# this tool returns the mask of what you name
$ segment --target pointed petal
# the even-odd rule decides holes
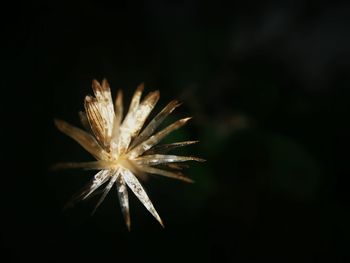
[[[166,153],[176,148],[182,147],[193,144],[200,142],[198,141],[184,141],[182,142],[172,143],[170,144],[156,145],[150,149],[145,152],[144,155],[154,154],[159,153]]]
[[[107,195],[115,182],[116,181],[118,176],[116,175],[118,174],[114,174],[108,183],[104,190],[102,195],[99,200],[95,206],[95,207],[92,212],[92,216],[96,211],[97,209],[104,200]]]
[[[57,128],[62,132],[70,137],[76,141],[86,150],[96,158],[99,159],[106,159],[108,155],[103,149],[97,142],[93,136],[82,130],[69,124],[66,122],[61,120],[55,119],[54,121]]]
[[[92,180],[77,193],[76,193],[66,205],[64,209],[65,209],[72,206],[76,203],[82,200],[84,200],[88,197],[95,191],[103,184],[108,180],[109,176],[109,171],[107,170],[102,170],[96,174]]]
[[[123,124],[128,117],[130,119],[135,113],[138,109],[140,102],[140,101],[144,87],[144,83],[141,83],[137,88],[135,91],[133,96],[127,113],[124,119]],[[117,105],[120,99],[121,101],[122,97],[118,100],[118,95],[116,103]]]
[[[158,90],[157,91],[151,92],[148,94],[140,104],[134,116],[136,124],[132,132],[132,137],[134,137],[139,133],[145,122],[147,118],[157,103],[160,97],[160,94]]]
[[[102,113],[103,117],[111,121],[113,116],[108,116],[112,113],[114,113],[113,103],[111,93],[110,87],[108,82],[105,78],[104,80],[103,78],[102,85],[96,80],[94,79],[92,82],[92,87],[96,98],[99,103],[106,108],[107,108],[109,109],[107,110],[112,112],[108,112]]]
[[[92,130],[97,140],[103,145],[103,140],[105,136],[105,128],[106,124],[103,119],[100,112],[99,105],[97,99],[91,96],[86,96],[85,99],[84,104],[88,120]]]
[[[154,154],[152,155],[147,155],[136,158],[135,160],[137,164],[144,165],[157,165],[161,164],[172,163],[190,161],[195,161],[202,162],[206,160],[200,158],[189,156],[166,155],[160,154]]]
[[[108,162],[102,161],[93,161],[91,162],[72,162],[58,163],[54,165],[51,167],[53,170],[72,169],[76,169],[80,168],[90,170],[99,170],[104,169],[108,167]]]
[[[84,194],[83,200],[87,198],[89,196],[102,185],[106,182],[107,182],[110,177],[110,170],[103,170],[101,171],[95,175],[92,183],[90,187],[90,188],[86,194],[85,196]]]
[[[109,139],[110,139],[113,130],[113,126],[115,115],[114,107],[110,88],[108,81],[104,78],[102,81],[101,89],[102,88],[101,94],[102,94],[101,99],[96,95],[97,98],[100,104],[100,108],[102,117],[107,121],[108,128],[107,135]]]
[[[191,118],[189,117],[187,118],[181,119],[170,125],[156,134],[152,136],[148,139],[131,150],[129,154],[128,154],[131,159],[135,158],[139,156],[152,147],[156,144],[166,136],[173,131],[181,127],[187,123]]]
[[[119,90],[117,96],[115,104],[115,117],[114,121],[113,134],[114,134],[119,131],[119,129],[123,115],[123,94],[121,90]]]
[[[132,148],[150,137],[156,129],[162,122],[174,109],[180,105],[179,101],[173,100],[164,107],[162,111],[157,114],[150,122],[147,126],[141,133],[138,137],[135,138],[130,147],[131,148]]]
[[[101,86],[98,81],[94,80],[93,79],[92,86],[96,98],[90,96],[86,96],[85,101],[85,107],[88,119],[92,130],[97,139],[105,148],[109,146],[109,142],[112,135],[113,126],[114,118],[114,108],[112,100],[110,88],[108,82],[104,79]]]
[[[115,113],[113,125],[112,135],[110,144],[111,146],[111,150],[113,153],[117,153],[118,144],[120,128],[121,123],[123,115],[123,101],[122,103],[123,98],[123,94],[121,90],[119,90],[116,98],[115,105]]]
[[[106,79],[103,79],[102,84],[102,85],[95,79],[93,79],[92,84],[92,88],[95,96],[97,100],[101,102],[105,101],[112,102],[111,93],[109,86],[109,85]]]
[[[88,119],[92,130],[97,140],[102,146],[106,147],[108,139],[107,137],[108,133],[108,125],[107,120],[102,117],[100,109],[101,108],[99,103],[96,98],[90,96],[86,96],[84,104]]]
[[[193,183],[194,181],[189,178],[184,176],[180,173],[164,170],[158,168],[146,166],[141,166],[143,171],[148,173],[153,174],[159,175],[167,177],[184,181],[189,183]]]
[[[185,168],[189,168],[189,165],[188,165],[181,163],[168,163],[166,166],[169,168],[176,170],[181,170]]]
[[[122,118],[123,112],[123,95],[122,90],[119,90],[116,98],[115,105],[115,114],[118,121],[119,119],[119,124]]]
[[[156,104],[159,98],[159,91],[155,91],[148,94],[144,100],[139,105],[137,109],[134,113],[129,112],[125,118],[120,128],[120,133],[118,145],[118,153],[121,154],[125,152],[129,145],[132,139],[138,134],[147,118],[150,113]]]
[[[156,219],[159,223],[163,226],[163,225],[162,221],[154,207],[147,194],[138,180],[129,170],[123,169],[121,171],[123,178],[128,186],[146,208]]]
[[[122,176],[119,176],[116,182],[118,195],[120,205],[124,219],[129,231],[130,231],[131,222],[130,217],[129,204],[128,193],[127,189],[126,184]]]
[[[137,88],[133,96],[129,107],[128,114],[136,111],[139,105],[140,100],[142,95],[142,93],[144,89],[144,83],[141,83]]]

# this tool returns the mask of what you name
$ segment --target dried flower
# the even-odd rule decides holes
[[[127,185],[147,209],[163,227],[162,221],[138,179],[144,174],[154,174],[182,180],[186,182],[192,182],[192,180],[182,175],[180,171],[183,167],[182,161],[205,161],[199,158],[164,154],[172,149],[196,143],[198,141],[187,141],[156,146],[163,138],[173,131],[183,126],[190,118],[181,119],[155,133],[156,129],[161,123],[174,109],[180,105],[178,101],[174,100],[169,103],[142,129],[147,118],[159,99],[159,91],[151,92],[140,102],[144,84],[139,85],[134,94],[128,111],[123,121],[122,91],[118,92],[114,106],[108,82],[104,79],[101,84],[93,79],[92,86],[95,96],[85,96],[85,112],[80,112],[80,119],[86,131],[72,126],[64,121],[55,119],[55,123],[58,129],[76,141],[86,150],[95,157],[97,161],[78,163],[62,163],[55,165],[55,169],[68,168],[79,168],[100,170],[86,187],[74,197],[69,204],[88,198],[102,185],[106,185],[98,202],[95,207],[93,213],[103,201],[113,185],[116,185],[122,212],[128,229],[130,229],[130,218]]]

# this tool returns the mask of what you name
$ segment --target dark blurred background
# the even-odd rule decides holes
[[[349,2],[289,1],[232,1],[228,4],[195,0],[185,1],[90,1],[30,1],[2,6],[2,29],[1,128],[3,136],[1,181],[2,207],[1,245],[3,262],[88,262],[260,262],[264,260],[287,262],[345,262],[349,252],[349,198],[348,137],[347,128],[348,118],[350,45],[349,40]],[[92,159],[84,150],[54,127],[53,118],[58,117],[75,125],[79,124],[77,112],[82,109],[85,95],[91,93],[91,79],[109,79],[114,95],[118,89],[123,89],[125,96],[124,105],[128,106],[132,94],[138,83],[145,82],[146,91],[160,89],[161,97],[157,111],[174,97],[185,103],[170,117],[168,122],[189,115],[195,117],[190,124],[170,136],[167,141],[200,139],[200,144],[183,149],[182,153],[196,155],[207,159],[207,163],[193,163],[186,173],[197,182],[191,185],[164,178],[153,177],[144,185],[166,226],[163,230],[131,193],[132,232],[128,232],[123,221],[115,190],[111,192],[94,216],[89,216],[97,200],[80,203],[73,209],[63,212],[61,207],[93,176],[92,172],[80,171],[51,172],[48,167],[58,161],[87,161]]]

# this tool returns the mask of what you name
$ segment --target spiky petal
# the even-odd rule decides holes
[[[138,179],[148,173],[180,180],[187,182],[193,181],[178,171],[186,167],[182,162],[193,161],[204,161],[198,157],[170,155],[165,153],[175,148],[186,146],[198,141],[188,141],[162,145],[157,145],[165,136],[186,124],[190,118],[185,118],[175,122],[158,132],[154,133],[162,122],[180,103],[174,99],[168,104],[143,128],[146,121],[159,99],[159,91],[151,92],[141,101],[144,84],[139,85],[134,94],[124,120],[123,115],[122,91],[118,91],[114,106],[108,81],[104,79],[101,84],[94,79],[92,85],[95,97],[86,95],[85,102],[85,112],[80,112],[79,117],[86,131],[80,129],[60,120],[54,120],[59,130],[75,140],[96,159],[96,161],[79,163],[61,163],[54,166],[55,169],[72,168],[78,168],[100,170],[89,184],[76,195],[70,204],[89,198],[103,185],[107,185],[102,189],[102,194],[93,211],[94,213],[115,184],[117,189],[120,205],[126,225],[130,230],[130,221],[129,200],[127,186],[131,190],[158,222],[163,226],[163,222],[144,189]]]

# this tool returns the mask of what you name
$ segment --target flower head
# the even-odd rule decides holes
[[[62,163],[55,165],[55,168],[79,168],[99,170],[90,183],[75,196],[70,204],[90,197],[98,188],[105,185],[101,196],[93,212],[101,204],[114,184],[117,188],[120,204],[127,227],[130,229],[130,218],[127,186],[131,190],[147,209],[157,220],[162,225],[162,221],[139,180],[143,174],[154,174],[181,180],[192,183],[192,180],[182,175],[180,171],[183,167],[181,163],[187,161],[205,161],[196,157],[170,155],[165,153],[172,149],[196,143],[198,141],[186,141],[168,144],[157,145],[163,138],[173,131],[183,126],[190,118],[181,119],[171,124],[158,132],[155,131],[162,122],[174,109],[180,105],[178,101],[174,100],[167,104],[148,124],[144,125],[147,118],[159,100],[159,91],[150,92],[142,101],[143,84],[139,85],[132,98],[128,111],[123,119],[122,91],[118,92],[115,103],[113,103],[109,83],[104,79],[101,83],[93,79],[92,86],[95,96],[86,96],[84,105],[86,111],[79,113],[84,130],[73,126],[64,121],[55,119],[55,123],[58,129],[76,141],[97,160],[97,161],[77,163]]]

